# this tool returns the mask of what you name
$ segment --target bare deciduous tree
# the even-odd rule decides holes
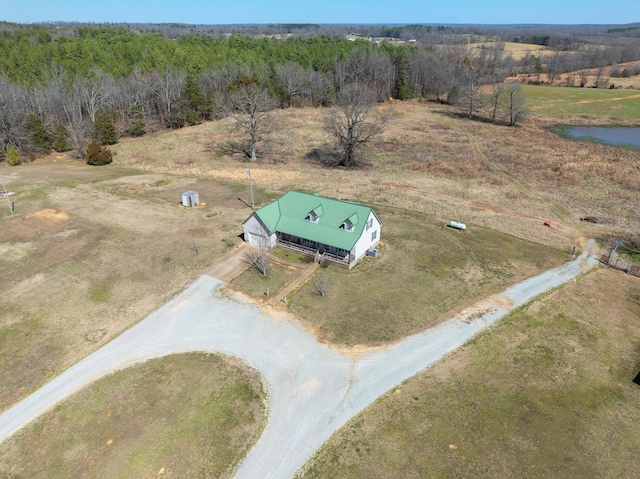
[[[524,119],[528,112],[526,105],[526,100],[522,91],[520,83],[516,81],[506,82],[504,89],[504,93],[506,97],[506,109],[508,120],[510,126],[515,126],[516,123]]]
[[[0,78],[0,152],[4,153],[7,149],[9,145],[19,145],[22,134],[21,127],[26,117],[26,89],[21,85],[16,85],[12,84],[6,80]]]
[[[500,105],[500,101],[502,97],[505,87],[505,83],[500,82],[493,85],[492,90],[490,97],[490,105],[491,109],[490,122],[495,123],[499,109]]]
[[[184,71],[178,69],[170,65],[168,65],[162,75],[157,75],[158,84],[157,93],[161,99],[165,115],[165,124],[172,129],[174,127],[173,114],[173,107],[176,100],[180,96],[183,89],[186,75]]]
[[[334,91],[332,83],[326,75],[310,68],[306,72],[307,77],[306,84],[306,94],[312,106],[316,107],[328,104],[333,96],[334,95]]]
[[[323,274],[318,277],[315,283],[315,286],[318,293],[323,297],[325,297],[328,289],[330,285],[330,279],[327,275]]]
[[[112,76],[104,72],[99,69],[95,68],[89,76],[85,77],[78,75],[75,80],[74,86],[77,90],[77,95],[80,99],[83,109],[89,116],[91,123],[95,123],[97,114],[101,109],[105,109],[105,105],[109,97],[113,90],[114,81]]]
[[[546,68],[548,80],[549,85],[553,85],[555,79],[558,74],[568,70],[568,64],[567,62],[568,56],[566,52],[559,51],[555,51],[553,54],[547,57]]]
[[[268,271],[269,265],[269,261],[267,255],[267,250],[266,240],[260,241],[258,245],[253,245],[253,247],[249,253],[247,254],[247,258],[250,264],[259,272],[264,276],[266,276]]]
[[[465,66],[461,70],[459,75],[460,87],[460,92],[458,101],[464,113],[468,118],[472,118],[481,107],[480,85],[482,84],[482,72],[478,69],[472,66],[470,62],[465,62]]]
[[[302,94],[306,81],[306,74],[304,69],[295,62],[287,61],[286,63],[278,64],[275,69],[275,75],[277,83],[284,95],[287,106],[292,107],[294,96]]]
[[[242,143],[228,145],[235,151],[240,151],[252,162],[257,161],[257,145],[265,140],[265,135],[269,126],[267,120],[270,112],[276,107],[276,103],[265,87],[259,84],[251,78],[241,77],[228,89],[223,105],[224,113],[234,121],[235,127],[244,133],[245,139]]]
[[[373,138],[382,132],[390,117],[388,113],[383,115],[378,115],[373,108],[374,102],[372,92],[362,84],[350,84],[343,87],[338,96],[338,103],[325,118],[326,129],[334,138],[338,152],[338,158],[335,165],[350,167],[358,166],[362,160],[362,153]]]
[[[62,66],[54,66],[46,72],[46,89],[51,102],[51,106],[58,123],[63,123],[67,125],[67,129],[70,138],[76,151],[76,155],[81,159],[84,154],[84,149],[87,144],[89,135],[89,127],[82,113],[82,99],[80,94],[80,90],[75,83],[69,87],[67,83],[67,74]]]

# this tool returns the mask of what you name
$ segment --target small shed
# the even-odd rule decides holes
[[[185,192],[182,195],[182,200],[181,204],[184,206],[189,207],[197,206],[199,204],[199,200],[198,193],[194,191],[190,190]]]

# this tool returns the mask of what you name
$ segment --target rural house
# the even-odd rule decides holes
[[[243,224],[245,241],[256,246],[270,248],[276,245],[314,255],[319,258],[337,263],[351,268],[371,248],[379,243],[382,224],[372,208],[358,204],[294,191],[289,191],[277,200],[255,211]]]

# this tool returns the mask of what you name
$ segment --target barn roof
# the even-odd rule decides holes
[[[328,198],[317,195],[293,191],[289,191],[277,200],[253,212],[266,227],[270,234],[277,232],[293,235],[349,251],[353,248],[360,237],[366,225],[366,221],[371,213],[376,214],[370,207],[346,201]],[[345,229],[345,222],[349,222],[354,226],[350,233]],[[310,213],[314,213],[317,218],[317,222],[310,221]]]

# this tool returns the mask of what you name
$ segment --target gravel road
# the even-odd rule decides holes
[[[293,319],[272,317],[257,307],[220,296],[218,292],[222,282],[205,274],[178,296],[117,338],[84,359],[0,416],[0,442],[5,439],[65,398],[86,385],[114,371],[151,358],[187,351],[221,352],[241,358],[262,373],[268,394],[268,422],[262,436],[238,467],[235,478],[291,478],[335,431],[380,396],[458,347],[517,307],[544,292],[571,280],[597,263],[595,258],[585,253],[574,261],[517,284],[466,309],[440,325],[357,359],[352,359],[336,350],[321,344]]]

